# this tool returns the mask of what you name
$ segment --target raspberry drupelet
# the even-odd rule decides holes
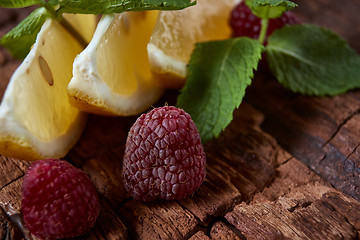
[[[155,108],[148,113],[140,116],[131,128],[127,139],[123,165],[123,178],[125,187],[136,200],[147,202],[157,200],[155,199],[179,200],[191,195],[194,191],[198,189],[204,180],[206,173],[206,158],[199,134],[196,127],[189,114],[183,110],[172,106],[164,106],[166,107]]]

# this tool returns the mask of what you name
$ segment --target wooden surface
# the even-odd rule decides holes
[[[360,89],[332,98],[323,98],[300,96],[282,88],[268,72],[258,72],[241,106],[235,113],[233,122],[219,138],[206,144],[207,161],[207,177],[200,189],[192,196],[181,201],[161,201],[145,204],[132,200],[124,189],[120,173],[126,135],[135,118],[109,118],[91,115],[82,138],[65,159],[87,172],[96,186],[101,199],[102,208],[95,226],[87,235],[76,239],[265,239],[360,239]],[[331,0],[303,0],[298,2],[300,6],[295,10],[302,21],[327,27],[342,35],[360,54],[360,2],[356,0],[341,1]],[[23,234],[5,212],[20,210],[22,178],[29,163],[0,156],[0,239],[23,239]],[[2,94],[12,73],[19,64],[0,48],[0,89]],[[0,37],[27,13],[0,9]],[[170,90],[158,104],[175,103],[176,92]]]

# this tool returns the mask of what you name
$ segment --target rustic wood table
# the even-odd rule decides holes
[[[81,139],[65,158],[72,163],[87,172],[96,186],[101,199],[101,212],[94,228],[86,235],[77,239],[271,239],[360,239],[360,89],[335,97],[309,97],[291,93],[280,86],[268,72],[257,72],[252,85],[247,92],[244,101],[235,113],[233,122],[219,138],[206,144],[207,162],[207,178],[199,190],[192,196],[180,201],[161,201],[145,204],[133,200],[123,188],[121,174],[122,160],[127,133],[135,118],[113,118],[90,115],[86,129]],[[318,24],[329,28],[341,35],[360,53],[360,0],[339,1],[335,0],[302,0],[295,11],[303,22]],[[29,163],[15,159],[0,157],[0,239],[24,239],[23,233],[11,219],[9,205],[15,210],[20,209],[21,187],[24,173]],[[13,59],[4,49],[0,47],[0,91],[1,97],[11,75],[20,62]],[[23,11],[0,9],[0,37],[29,12]],[[176,91],[169,91],[158,104],[175,103]]]

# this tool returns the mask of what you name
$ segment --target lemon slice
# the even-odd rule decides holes
[[[241,1],[237,0],[198,0],[196,5],[179,11],[163,11],[160,13],[149,44],[148,45],[148,53],[151,69],[154,73],[162,86],[174,88],[179,88],[184,85],[187,72],[186,66],[190,59],[190,57],[196,43],[205,41],[226,39],[230,37],[231,31],[229,24],[230,13],[234,6]]]
[[[162,88],[156,85],[152,73],[151,73],[147,55],[147,45],[157,18],[158,12],[154,11],[147,11],[145,12],[127,12],[116,15],[107,15],[103,16],[99,23],[92,40],[85,50],[78,56],[74,62],[73,71],[73,77],[68,86],[68,91],[70,102],[82,110],[92,113],[106,115],[118,115],[123,116],[136,115],[147,109],[158,100],[163,92]]]
[[[79,138],[86,123],[86,115],[68,103],[66,87],[72,76],[72,64],[75,57],[83,49],[76,40],[55,20],[47,19],[41,29],[33,47],[22,63],[14,73],[9,82],[0,106],[0,153],[5,156],[28,160],[33,160],[47,158],[59,158],[64,156]],[[86,31],[90,37],[91,27],[94,31],[96,22],[94,16],[86,15],[72,16],[68,15],[70,21],[76,23],[87,22]]]

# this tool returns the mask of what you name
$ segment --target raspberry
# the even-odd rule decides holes
[[[100,206],[98,197],[94,186],[86,174],[65,161],[54,159],[47,159],[34,162],[30,165],[24,178],[23,187],[22,212],[25,224],[29,231],[36,236],[42,239],[53,239],[74,237],[84,234],[93,226],[98,215]]]
[[[179,200],[191,195],[194,191],[198,189],[204,180],[206,173],[206,158],[198,131],[189,114],[183,110],[172,106],[166,106],[151,110],[149,113],[140,116],[131,128],[127,139],[123,165],[123,178],[125,187],[136,200],[148,202],[158,199],[175,200]]]
[[[232,10],[230,20],[230,24],[233,31],[233,37],[245,36],[256,39],[259,37],[261,26],[261,19],[257,17],[252,13],[250,8],[243,2],[241,2]],[[267,31],[266,37],[270,36],[275,30],[280,28],[287,24],[296,24],[300,23],[296,16],[291,12],[285,12],[281,17],[274,19],[270,19]]]

